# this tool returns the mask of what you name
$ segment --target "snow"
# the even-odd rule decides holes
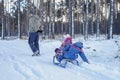
[[[16,39],[12,40],[0,40],[0,80],[120,80],[120,40],[119,35],[118,37],[114,37],[114,39],[108,40],[107,40],[103,37],[101,37],[98,39],[94,37],[89,38],[89,40],[85,41],[84,41],[82,37],[73,39],[73,42],[80,41],[82,41],[84,45],[84,47],[83,49],[90,63],[91,64],[87,64],[82,61],[80,57],[78,59],[80,63],[80,66],[77,66],[70,63],[67,64],[66,68],[62,68],[53,64],[52,61],[54,54],[54,50],[55,48],[60,46],[61,42],[57,39],[53,40],[40,40],[40,44],[41,56],[34,57],[30,56],[33,54],[28,44],[28,41],[26,40],[20,40]]]

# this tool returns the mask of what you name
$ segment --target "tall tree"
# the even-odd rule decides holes
[[[52,5],[52,38],[56,37],[54,36],[55,30],[54,31],[55,25],[55,0],[53,0]]]
[[[107,39],[112,39],[113,37],[113,19],[114,7],[114,0],[110,0],[110,12],[109,21],[108,34]]]
[[[69,12],[70,15],[70,19],[69,17],[70,21],[69,24],[70,30],[70,34],[74,39],[74,0],[70,0],[69,3],[69,8],[70,14]]]
[[[63,0],[61,0],[61,27],[62,35],[64,31],[62,30],[64,30],[63,23]]]
[[[91,3],[91,32],[92,36],[94,33],[94,29],[93,22],[94,24],[93,20],[94,16],[93,17],[94,13],[94,0],[92,0]]]
[[[22,38],[21,37],[21,33],[20,24],[20,0],[17,0],[18,4],[18,39]]]
[[[40,14],[40,19],[41,27],[43,30],[43,0],[40,0],[40,6],[39,4]]]
[[[99,26],[100,22],[100,0],[97,0],[97,9],[96,7],[97,11],[96,9],[97,13],[96,11],[97,15],[97,30],[96,37],[99,37],[100,35],[99,27],[100,25]]]
[[[4,31],[5,27],[4,29],[5,25],[4,27],[4,0],[2,0],[2,39],[4,39],[4,33],[5,35]]]
[[[52,27],[51,25],[52,23],[51,19],[52,15],[52,0],[49,0],[50,7],[48,8],[50,8],[49,15],[49,36],[48,34],[49,38],[53,37],[51,36],[52,32],[51,34],[52,29],[51,31]]]
[[[84,39],[86,40],[88,37],[88,0],[86,0],[86,21],[85,30],[85,34]]]
[[[82,33],[84,36],[85,39],[85,2],[86,1],[82,0],[82,13],[81,11],[82,15],[82,19],[81,17],[82,21]]]
[[[6,9],[8,8],[8,14],[6,10],[6,13],[6,31],[9,38],[10,36],[10,25],[11,27],[10,22],[10,12],[11,14],[10,10],[11,6],[10,7],[11,1],[9,0],[8,4],[6,6],[7,8]]]

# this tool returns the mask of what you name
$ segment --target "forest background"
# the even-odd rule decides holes
[[[28,14],[29,10],[33,10],[35,13],[39,15],[40,19],[41,26],[39,27],[44,31],[43,36],[43,38],[55,38],[56,35],[62,35],[68,33],[74,38],[76,34],[77,35],[83,35],[85,40],[89,38],[89,35],[96,35],[96,37],[99,37],[101,35],[106,35],[106,38],[109,39],[113,38],[113,35],[119,35],[120,33],[120,26],[119,28],[120,22],[120,0],[6,0],[1,0],[0,5],[0,36],[4,39],[8,37],[15,36],[18,38],[22,38],[24,36],[28,36]]]

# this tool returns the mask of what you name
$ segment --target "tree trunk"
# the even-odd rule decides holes
[[[88,0],[86,0],[86,21],[85,30],[85,34],[84,39],[87,40],[88,38]]]
[[[43,0],[40,0],[40,5],[39,6],[40,12],[39,16],[40,14],[40,25],[41,23],[40,27],[42,28],[43,24]]]
[[[53,0],[52,4],[53,2],[52,7],[52,20],[53,18],[52,23],[52,38],[56,38],[55,37],[54,33],[55,35],[55,29],[54,31],[55,25],[55,0]]]
[[[5,33],[3,32],[5,32],[4,28],[5,30],[4,26],[5,28],[4,23],[4,0],[2,0],[2,39],[4,39],[4,35]]]
[[[49,9],[50,7],[49,18],[49,38],[52,38],[51,34],[52,36],[51,30],[52,32],[51,28],[52,30],[51,25],[52,21],[51,20],[52,14],[51,16],[52,12],[52,0],[50,0],[50,4],[49,2],[50,6]]]
[[[114,7],[114,0],[111,0],[110,3],[110,12],[109,23],[108,34],[107,39],[112,39],[113,37],[113,19]]]
[[[18,39],[22,38],[21,37],[21,33],[20,24],[20,0],[18,0]]]
[[[62,3],[61,8],[61,29],[62,35],[64,33],[63,29],[64,31],[63,22],[63,0],[61,0],[61,5]]]
[[[93,16],[94,12],[93,14],[94,8],[93,10],[94,6],[94,0],[92,0],[91,3],[91,34],[93,35],[94,34],[94,30],[93,21]]]
[[[70,21],[69,23],[70,27],[69,25],[70,29],[70,34],[74,39],[74,1],[72,0],[69,1],[69,5],[70,17]]]
[[[100,0],[97,0],[97,28],[96,37],[99,37],[100,35],[99,27],[100,19]]]

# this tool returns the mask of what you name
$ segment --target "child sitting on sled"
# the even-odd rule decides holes
[[[81,42],[77,42],[73,44],[72,43],[72,38],[71,37],[67,37],[62,44],[63,45],[59,48],[56,48],[55,51],[56,55],[55,53],[55,56],[58,62],[60,62],[64,59],[68,59],[72,61],[72,60],[76,60],[78,57],[79,54],[80,56],[84,62],[89,63],[88,60],[85,55],[82,49],[83,48],[83,44]],[[68,39],[68,40],[67,41],[67,39]]]

